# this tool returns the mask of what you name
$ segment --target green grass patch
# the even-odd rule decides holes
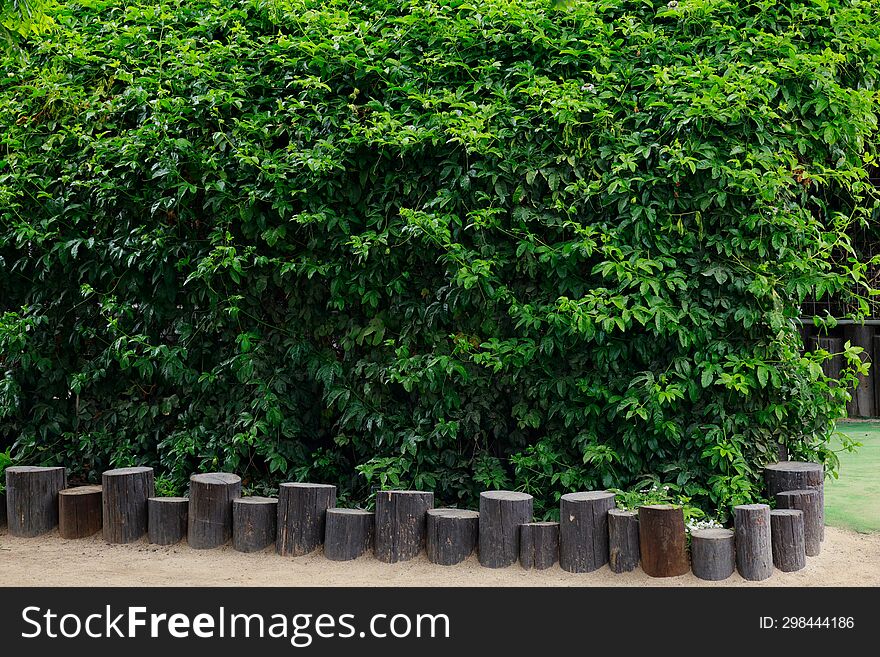
[[[827,480],[825,497],[826,509],[826,524],[833,526],[847,528],[862,532],[880,532],[880,422],[847,421],[838,423],[838,429],[864,445],[854,453],[840,452],[840,477],[836,480]],[[836,448],[841,449],[838,441]]]

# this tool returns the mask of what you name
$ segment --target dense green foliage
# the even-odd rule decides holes
[[[52,27],[52,20],[45,11],[55,5],[51,0],[0,0],[0,49],[6,50],[8,55],[12,53],[17,54],[18,41],[23,37],[41,34]]]
[[[442,502],[466,504],[485,487],[514,487],[533,492],[540,511],[553,509],[560,492],[660,482],[711,512],[760,496],[759,472],[781,439],[793,455],[837,464],[828,442],[861,362],[854,348],[840,386],[822,373],[823,353],[802,355],[796,317],[806,294],[866,295],[863,264],[854,258],[847,232],[876,215],[876,193],[865,170],[875,163],[880,62],[880,10],[873,0],[743,3],[721,0],[575,2],[560,9],[547,0],[143,1],[68,4],[53,14],[57,29],[29,44],[24,69],[8,61],[0,83],[0,419],[20,462],[62,463],[87,477],[111,465],[154,464],[170,491],[196,470],[236,470],[256,489],[287,478],[339,483],[343,499],[364,500],[375,486],[430,488]]]

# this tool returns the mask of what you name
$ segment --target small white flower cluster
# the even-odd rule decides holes
[[[686,522],[686,531],[690,533],[695,530],[704,529],[724,528],[722,524],[711,518],[707,519],[699,520],[692,518]]]

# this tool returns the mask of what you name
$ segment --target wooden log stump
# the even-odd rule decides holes
[[[815,489],[803,489],[805,490],[785,491],[776,494],[775,498],[778,509],[793,509],[803,511],[805,548],[805,555],[810,556],[818,556],[821,550],[821,523],[819,510],[820,504],[819,491]]]
[[[374,536],[375,514],[365,510],[345,508],[328,508],[326,512],[325,527],[324,556],[332,561],[345,561],[355,559],[367,553],[373,548]]]
[[[58,492],[66,487],[66,470],[61,467],[11,466],[6,468],[6,497],[8,531],[10,535],[21,537],[34,537],[45,533],[58,526]]]
[[[778,493],[788,491],[808,489],[815,489],[819,491],[819,507],[820,541],[824,539],[824,469],[821,464],[816,463],[793,461],[781,461],[776,463],[767,465],[764,470],[765,479],[768,489],[768,496],[772,498]]]
[[[426,552],[430,562],[441,565],[454,565],[463,561],[471,555],[476,547],[478,539],[480,514],[475,511],[449,508],[427,509],[426,522]]]
[[[336,506],[336,487],[332,485],[292,482],[281,484],[279,488],[279,498],[277,510],[277,525],[276,552],[283,556],[299,556],[307,554],[319,548],[324,543],[326,515],[326,510]]]
[[[638,513],[634,511],[629,511],[613,508],[608,511],[609,563],[610,570],[615,573],[632,572],[638,566],[640,559]]]
[[[426,512],[433,507],[434,493],[418,491],[379,491],[376,498],[375,533],[375,555],[378,560],[388,563],[393,563],[414,558],[426,545]]]
[[[236,551],[249,553],[263,550],[274,543],[276,539],[277,498],[253,496],[243,497],[233,500],[233,547]]]
[[[148,538],[151,543],[159,545],[172,545],[181,541],[187,534],[189,500],[184,497],[150,497],[147,502],[148,508]]]
[[[533,497],[526,493],[510,491],[485,491],[480,494],[479,545],[479,561],[483,567],[498,568],[510,566],[518,560],[520,549],[520,526],[533,520]]]
[[[148,531],[147,499],[155,494],[154,487],[154,473],[152,467],[130,467],[105,471],[102,475],[103,495],[103,538],[110,543],[128,543],[138,540]]]
[[[774,566],[784,572],[793,572],[804,568],[806,564],[803,511],[794,509],[777,509],[770,512],[772,556]]]
[[[558,561],[559,547],[559,523],[553,522],[531,522],[520,525],[520,552],[519,557],[521,566],[525,569],[545,570],[551,567]]]
[[[615,507],[615,495],[607,491],[590,491],[564,494],[560,498],[560,565],[563,570],[576,573],[589,572],[599,569],[609,561],[608,526],[608,511]]]
[[[102,518],[103,510],[101,486],[94,485],[69,488],[59,491],[58,503],[59,507],[59,533],[62,538],[69,539],[85,538],[94,534],[102,529]]]
[[[711,581],[721,581],[731,576],[735,570],[736,557],[735,544],[735,535],[732,530],[719,528],[693,530],[691,534],[691,567],[694,575],[701,579]]]
[[[232,509],[233,501],[241,497],[241,480],[239,476],[231,473],[203,473],[190,476],[190,491],[188,511],[188,545],[195,549],[212,549],[225,544],[232,538]]]
[[[762,504],[749,504],[734,506],[735,545],[736,549],[736,567],[743,578],[753,581],[763,580],[771,576],[773,571],[770,524],[770,509],[768,505]]]
[[[689,564],[687,552],[687,540],[685,531],[683,511],[680,506],[667,504],[658,504],[639,507],[639,532],[641,565],[644,572],[651,577],[669,577],[683,575],[689,571]]]

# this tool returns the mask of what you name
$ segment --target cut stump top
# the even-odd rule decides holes
[[[147,501],[162,503],[176,503],[189,502],[188,498],[182,497],[150,497]]]
[[[561,500],[573,502],[582,502],[607,499],[616,497],[614,493],[607,491],[587,491],[583,492],[568,493],[561,496]]]
[[[493,500],[514,501],[527,501],[533,499],[532,495],[526,493],[513,491],[497,490],[499,491],[485,491],[480,493],[480,497]]]
[[[189,481],[207,485],[228,485],[240,483],[241,479],[239,476],[231,473],[203,473],[201,474],[192,474]]]
[[[621,517],[638,517],[638,512],[634,510],[628,510],[613,508],[608,511],[608,514]]]
[[[10,466],[5,469],[5,472],[14,474],[19,473],[29,473],[46,472],[64,470],[64,467],[57,466],[53,467],[35,466]]]
[[[539,521],[535,522],[524,523],[520,526],[541,527],[550,527],[559,526],[559,522],[545,521]]]
[[[274,497],[252,496],[244,497],[233,500],[233,504],[241,505],[242,504],[256,505],[273,504],[277,504],[278,500]]]
[[[480,515],[478,511],[450,508],[437,508],[435,509],[428,509],[427,514],[431,516],[437,516],[447,518],[470,519],[478,519]]]
[[[154,471],[152,467],[145,467],[141,466],[139,467],[131,467],[108,470],[103,472],[103,476],[126,476],[136,474],[141,474]]]
[[[651,505],[643,505],[639,508],[651,510],[668,511],[674,510],[683,508],[679,505],[669,504],[653,504]]]
[[[301,482],[284,482],[286,483],[281,483],[279,487],[288,488],[313,488],[336,489],[335,485]]]
[[[86,495],[87,494],[101,493],[103,489],[101,485],[85,485],[64,489],[59,491],[59,495],[68,496]]]
[[[708,528],[704,529],[697,529],[692,531],[691,534],[693,538],[698,538],[708,540],[726,540],[734,536],[734,532],[732,530],[721,528]]]
[[[361,509],[347,508],[340,508],[331,508],[327,509],[327,514],[352,515],[359,515],[364,516],[369,515],[373,515],[373,512]]]
[[[769,510],[769,505],[765,504],[745,504],[734,506],[734,510],[753,511]]]
[[[765,466],[765,470],[789,472],[822,472],[824,468],[823,468],[822,464],[810,462],[790,461],[781,461]]]

